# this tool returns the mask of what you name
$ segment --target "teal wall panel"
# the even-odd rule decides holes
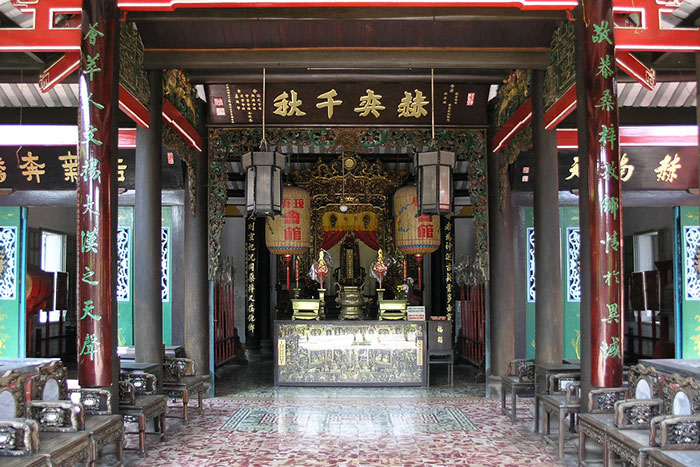
[[[24,330],[23,322],[24,317],[23,308],[25,303],[22,299],[24,268],[23,264],[24,258],[22,210],[20,207],[0,207],[0,357],[7,358],[21,358],[25,353],[22,344],[26,340],[20,335]]]

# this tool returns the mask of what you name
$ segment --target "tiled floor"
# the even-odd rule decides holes
[[[455,368],[455,387],[447,387],[444,372],[436,372],[431,388],[275,388],[272,384],[272,368],[269,363],[226,368],[218,374],[216,397],[205,401],[205,414],[194,413],[188,426],[183,426],[179,420],[168,419],[167,441],[161,443],[149,438],[148,457],[140,460],[131,453],[127,457],[127,465],[150,466],[366,466],[436,466],[449,465],[472,466],[547,465],[553,466],[571,464],[559,462],[553,449],[543,445],[539,438],[528,430],[531,424],[520,423],[514,426],[501,414],[498,401],[484,399],[484,385],[467,382],[474,377],[467,366]],[[129,446],[135,446],[135,437],[129,436]]]

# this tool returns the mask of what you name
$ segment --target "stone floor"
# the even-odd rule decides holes
[[[560,462],[553,447],[543,445],[539,437],[533,434],[531,421],[514,425],[500,413],[500,402],[484,398],[484,385],[473,383],[473,368],[459,365],[455,369],[455,386],[447,386],[445,369],[439,368],[433,374],[433,385],[427,388],[279,388],[272,385],[272,366],[269,362],[246,365],[225,367],[217,372],[216,397],[205,400],[205,413],[194,412],[189,425],[183,426],[179,420],[168,419],[167,440],[159,444],[155,437],[148,439],[148,456],[142,460],[132,452],[127,453],[126,464],[141,466],[404,466],[496,466],[537,465],[556,466],[575,465],[573,456]],[[136,446],[136,436],[128,435],[128,447]],[[527,415],[532,406],[525,401],[522,412]]]

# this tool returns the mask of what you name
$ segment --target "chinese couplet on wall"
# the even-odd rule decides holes
[[[76,172],[78,217],[77,225],[78,281],[78,344],[79,382],[82,387],[103,387],[112,385],[112,346],[113,288],[111,219],[115,182],[112,171],[112,151],[116,149],[112,127],[113,106],[115,101],[113,96],[114,49],[116,45],[116,25],[117,11],[115,3],[96,0],[86,0],[83,5],[81,51],[79,127],[79,142]]]
[[[622,384],[623,337],[622,264],[621,165],[619,147],[619,135],[616,88],[612,0],[592,1],[582,1],[583,20],[585,28],[584,55],[586,98],[586,107],[588,118],[587,138],[589,169],[589,193],[591,260],[591,383],[593,387],[616,387]]]

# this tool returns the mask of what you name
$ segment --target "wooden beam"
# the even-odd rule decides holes
[[[510,49],[500,48],[405,48],[398,49],[374,48],[317,48],[313,49],[289,48],[280,49],[146,49],[144,63],[146,68],[212,69],[270,68],[347,69],[372,68],[377,69],[439,68],[502,69],[522,68],[527,69],[545,69],[549,61],[549,48]]]
[[[253,20],[280,21],[288,20],[293,21],[335,20],[350,21],[499,21],[515,20],[520,21],[534,20],[545,21],[549,20],[558,22],[567,19],[563,11],[550,11],[522,10],[515,8],[427,8],[423,7],[391,8],[384,7],[370,8],[354,8],[233,8],[223,9],[207,8],[179,9],[171,12],[157,11],[148,12],[142,11],[127,12],[127,20],[145,22],[189,21],[249,21]]]

